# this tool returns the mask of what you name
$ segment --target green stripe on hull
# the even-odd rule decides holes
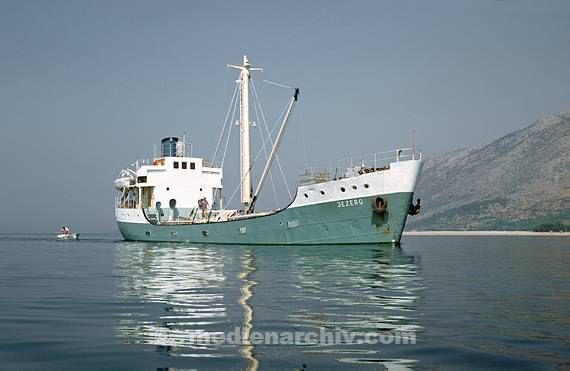
[[[274,214],[247,219],[205,224],[170,225],[160,225],[119,222],[119,229],[126,240],[165,242],[186,242],[215,244],[276,245],[347,244],[384,243],[399,242],[405,225],[408,209],[414,193],[395,193],[379,196],[388,201],[387,210],[382,217],[372,210],[372,202],[378,196],[368,197],[358,197],[351,199],[285,209]]]

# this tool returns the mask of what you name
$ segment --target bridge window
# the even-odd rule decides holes
[[[194,170],[195,168],[195,164],[196,163],[192,162],[190,164],[190,169]]]
[[[187,169],[187,162],[182,162],[182,169]]]
[[[137,179],[137,183],[146,183],[147,181],[147,177],[145,176],[139,176]]]
[[[176,169],[180,168],[179,167],[179,163],[180,162],[177,161],[173,162],[173,167]]]

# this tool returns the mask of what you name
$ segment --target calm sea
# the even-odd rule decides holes
[[[407,237],[401,247],[383,246],[257,247],[123,242],[117,236],[87,235],[80,241],[56,241],[52,236],[26,235],[0,235],[0,369],[244,369],[337,370],[356,369],[421,370],[446,369],[570,369],[570,239],[562,237]]]

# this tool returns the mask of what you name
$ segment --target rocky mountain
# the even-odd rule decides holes
[[[415,194],[422,199],[422,214],[408,219],[408,230],[528,230],[552,223],[570,224],[570,113],[561,113],[544,117],[528,127],[505,136],[487,145],[457,150],[425,159],[424,168]]]

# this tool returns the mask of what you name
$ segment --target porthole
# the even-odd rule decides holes
[[[168,191],[171,189],[168,187],[165,189]]]
[[[357,190],[357,186],[355,185],[353,185],[352,188],[353,190]]]
[[[369,188],[369,184],[364,184],[364,188],[368,189]]]
[[[200,192],[201,191],[204,189],[200,188]]]
[[[340,188],[341,192],[345,192],[347,190],[343,187]]]
[[[320,191],[321,195],[325,195],[325,191],[323,190]]]
[[[307,198],[309,197],[307,193],[304,193],[304,197]]]

